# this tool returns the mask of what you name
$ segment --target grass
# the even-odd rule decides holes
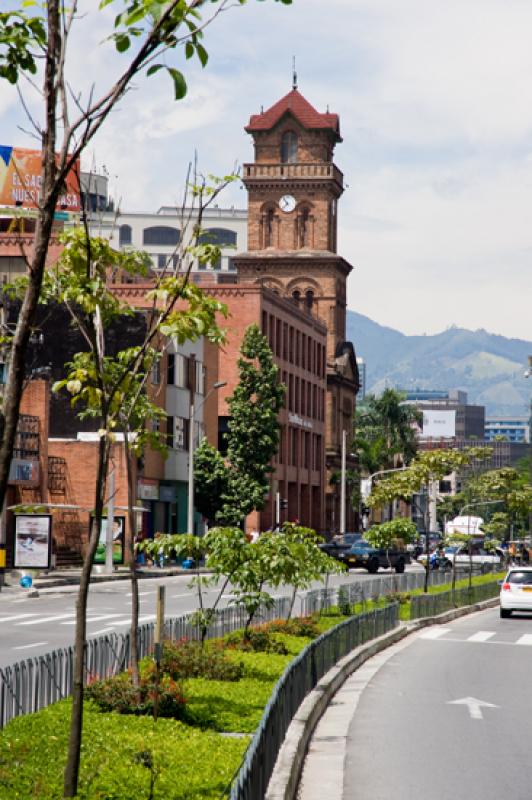
[[[274,636],[284,643],[288,655],[225,649],[228,657],[245,665],[242,680],[234,682],[190,678],[182,682],[187,702],[184,720],[160,719],[155,723],[151,717],[128,716],[102,712],[90,701],[85,703],[79,800],[218,800],[223,796],[240,764],[252,734],[256,729],[275,684],[288,664],[312,639],[279,633]],[[37,713],[15,719],[0,734],[0,800],[55,800],[62,797],[63,773],[66,757],[71,701],[65,700]],[[325,632],[346,619],[336,608],[329,608],[318,620],[319,632]],[[383,598],[353,606],[355,614],[386,605],[387,601]],[[473,586],[498,579],[499,574],[473,577]],[[401,618],[410,619],[410,602],[401,603]],[[444,592],[450,589],[449,584],[430,588],[430,593]],[[467,577],[456,582],[457,589],[469,585]],[[225,736],[221,733],[241,734],[237,737]],[[409,595],[422,594],[422,590],[414,590]]]

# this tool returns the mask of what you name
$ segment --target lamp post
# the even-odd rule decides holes
[[[529,436],[530,452],[529,457],[530,461],[529,468],[529,480],[532,487],[532,394],[530,398],[529,411]],[[532,355],[528,355],[528,367],[524,374],[524,378],[528,378],[532,377]],[[529,529],[532,534],[532,511],[529,515]]]
[[[188,493],[187,526],[188,532],[193,534],[194,530],[194,457],[195,441],[194,432],[195,414],[204,404],[213,392],[221,388],[228,383],[225,381],[219,381],[214,383],[209,391],[197,406],[192,402],[190,406],[189,427],[189,451],[188,474]]]

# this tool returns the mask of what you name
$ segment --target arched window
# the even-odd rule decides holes
[[[130,225],[125,224],[120,226],[119,231],[119,246],[127,245],[132,243],[132,229]]]
[[[294,131],[287,131],[282,135],[281,144],[281,163],[293,163],[297,162],[297,151],[298,147],[297,136]]]
[[[314,292],[311,290],[307,290],[305,293],[305,305],[307,309],[310,313],[314,304]]]
[[[220,247],[227,246],[235,246],[237,243],[237,236],[236,232],[228,229],[220,228],[211,228],[204,231],[199,238],[200,244],[209,244],[216,245]]]
[[[298,290],[294,290],[292,293],[292,298],[295,304],[299,306],[301,299],[301,292]]]
[[[168,226],[152,226],[143,230],[143,243],[146,245],[159,245],[174,246],[178,244],[180,239],[180,233],[178,229]]]

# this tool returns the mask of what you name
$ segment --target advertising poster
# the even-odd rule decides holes
[[[0,206],[9,207],[18,207],[36,209],[41,195],[41,187],[42,155],[41,151],[0,145]],[[78,177],[80,168],[79,159],[67,177],[63,191],[60,196],[57,205],[57,209],[73,213],[80,213],[80,198]]]
[[[29,515],[15,515],[15,545],[14,568],[32,568],[49,569],[51,560],[51,515]]]
[[[125,523],[125,516],[115,516],[113,524],[113,564],[124,564],[124,545]],[[99,564],[105,564],[107,531],[107,526],[108,522],[107,517],[102,517],[102,521],[99,539],[94,559],[94,563]]]
[[[423,428],[421,436],[425,438],[454,438],[456,427],[456,410],[423,410]]]

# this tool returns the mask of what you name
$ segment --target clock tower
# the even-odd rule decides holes
[[[300,309],[319,318],[327,328],[326,463],[327,468],[326,505],[328,531],[338,530],[340,525],[340,489],[341,447],[343,430],[347,432],[348,450],[352,432],[356,393],[358,389],[358,373],[353,345],[346,341],[346,280],[353,267],[337,253],[337,205],[343,190],[343,175],[333,162],[334,146],[341,141],[338,115],[327,112],[321,114],[300,94],[294,81],[293,89],[269,109],[251,117],[246,129],[254,139],[254,162],[244,165],[243,180],[248,192],[248,251],[234,258],[241,283],[259,284],[288,299]],[[348,468],[354,466],[348,455]],[[347,529],[353,529],[348,516]]]

